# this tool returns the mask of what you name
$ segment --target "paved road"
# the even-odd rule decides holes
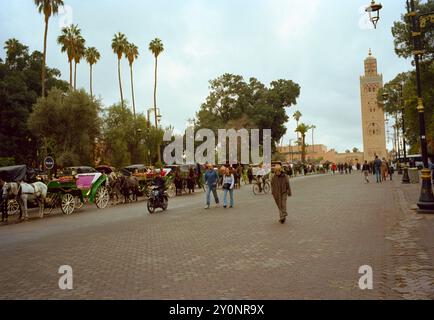
[[[70,217],[58,216],[0,228],[0,299],[32,298],[56,299],[252,299],[351,299],[434,298],[433,246],[425,243],[419,233],[422,226],[434,226],[433,218],[411,214],[403,189],[396,181],[380,185],[363,183],[360,175],[346,176],[314,176],[292,180],[294,197],[288,201],[289,217],[285,226],[278,223],[278,214],[271,196],[253,196],[250,186],[236,192],[236,207],[232,209],[215,208],[205,211],[203,194],[178,198],[173,200],[167,213],[148,214],[144,203],[113,207],[100,211],[89,207]],[[359,277],[358,270],[361,265],[371,265],[374,273],[374,289],[362,291],[358,286]],[[74,290],[62,291],[58,286],[60,265],[69,265],[73,268]]]

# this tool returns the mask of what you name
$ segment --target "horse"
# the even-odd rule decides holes
[[[24,213],[25,219],[28,219],[28,209],[27,204],[28,200],[35,201],[38,203],[39,209],[39,216],[42,220],[44,213],[44,209],[45,201],[47,196],[48,188],[45,184],[41,182],[37,182],[32,184],[22,183],[17,183],[13,182],[11,183],[5,183],[3,187],[3,198],[11,196],[15,197],[20,206],[20,214],[19,218],[22,219],[24,208]]]
[[[122,194],[121,191],[121,182],[120,177],[115,173],[113,172],[108,175],[108,186],[111,200],[112,199],[113,199],[113,203],[115,203],[115,200],[114,200],[116,197],[116,204],[119,203],[119,199]]]
[[[132,193],[133,197],[132,201],[138,201],[138,196],[140,192],[138,179],[134,177],[127,177],[123,175],[119,177],[120,187],[121,194],[123,195],[125,199],[125,203],[129,202],[130,200],[130,194]]]

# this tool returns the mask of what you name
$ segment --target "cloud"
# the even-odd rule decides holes
[[[271,0],[267,2],[268,12],[270,16],[270,21],[272,21],[273,31],[275,36],[282,40],[286,40],[291,37],[300,37],[307,33],[306,29],[317,26],[313,21],[319,12],[319,0],[293,0],[289,1],[285,0]]]

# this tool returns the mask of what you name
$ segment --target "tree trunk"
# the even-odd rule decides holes
[[[93,93],[92,82],[93,78],[92,75],[93,67],[91,63],[90,65],[90,91],[91,99],[93,99]]]
[[[70,88],[72,91],[73,85],[73,73],[72,60],[69,61],[70,67],[70,80],[69,85],[70,83]]]
[[[74,62],[74,90],[76,90],[76,84],[77,68],[77,62]]]
[[[136,118],[135,100],[134,89],[133,71],[133,67],[131,63],[130,65],[130,70],[131,82],[132,96],[133,112],[134,118]]]
[[[47,44],[48,26],[49,18],[47,15],[45,18],[45,25],[44,40],[43,57],[42,62],[41,79],[42,93],[42,97],[46,96],[45,95],[45,88],[46,68],[46,60]]]
[[[305,135],[302,135],[302,163],[305,163],[306,157],[306,150],[305,139]]]
[[[120,90],[121,101],[121,105],[123,109],[124,107],[124,103],[122,87],[121,76],[121,67],[120,63],[121,61],[122,60],[118,59],[118,74]]]
[[[155,125],[156,129],[158,127],[157,112],[157,103],[156,99],[157,87],[157,68],[158,60],[156,56],[155,61],[155,65],[154,82],[154,111],[155,121]]]
[[[155,121],[155,125],[156,129],[158,129],[158,125],[157,108],[157,101],[156,97],[157,91],[157,75],[158,59],[159,58],[155,57],[155,69],[154,94],[154,109]],[[160,145],[158,141],[157,146],[157,150],[158,162],[161,163]]]

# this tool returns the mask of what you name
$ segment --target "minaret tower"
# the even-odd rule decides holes
[[[378,93],[381,88],[383,88],[383,76],[377,72],[377,60],[372,55],[371,50],[369,50],[369,56],[364,60],[365,71],[365,75],[360,77],[361,102],[362,114],[363,139],[364,149],[364,157],[367,162],[374,160],[376,155],[381,159],[384,158],[388,158],[386,146],[385,113],[378,101]]]

